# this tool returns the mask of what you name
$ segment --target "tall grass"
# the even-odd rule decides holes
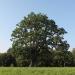
[[[75,75],[75,68],[71,67],[61,68],[63,67],[59,67],[53,68],[55,67],[51,68],[47,67],[49,68],[42,67],[44,68],[38,68],[40,67],[36,68],[37,67],[31,68],[26,68],[22,67],[24,68],[20,67],[14,68],[15,67],[11,67],[7,68],[9,67],[3,67],[5,68],[1,67],[0,70],[0,75]]]

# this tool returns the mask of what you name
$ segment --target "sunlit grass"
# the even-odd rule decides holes
[[[36,68],[37,67],[31,68],[26,68],[22,67],[24,68],[20,67],[14,68],[15,67],[11,67],[7,68],[9,67],[3,67],[5,68],[1,67],[0,70],[0,75],[75,75],[75,68],[71,67],[61,68],[63,67],[58,68],[60,67],[56,68],[58,67],[54,68],[55,67],[49,68],[50,67],[46,68],[44,67],[42,68],[38,68],[40,67]]]

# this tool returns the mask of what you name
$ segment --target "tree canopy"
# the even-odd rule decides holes
[[[28,16],[24,17],[24,19],[16,25],[16,27],[12,33],[12,40],[11,38],[13,45],[12,43],[12,47],[11,50],[7,51],[13,54],[16,58],[17,61],[20,61],[18,62],[19,66],[53,66],[54,60],[52,60],[56,58],[55,56],[54,58],[54,53],[55,55],[54,51],[59,52],[60,52],[60,53],[60,56],[57,52],[56,55],[58,54],[58,58],[60,59],[59,57],[64,53],[68,51],[69,45],[65,39],[64,41],[64,34],[68,33],[67,32],[64,28],[61,27],[60,29],[57,24],[56,24],[54,20],[48,18],[48,16],[44,14],[38,13],[40,14],[35,14],[34,12],[30,12],[32,13],[28,14]]]

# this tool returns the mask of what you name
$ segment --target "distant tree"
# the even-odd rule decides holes
[[[67,33],[64,28],[60,28],[56,25],[55,21],[50,19],[45,15],[40,13],[38,14],[36,14],[32,12],[33,13],[30,13],[27,17],[23,17],[25,18],[18,24],[17,25],[15,29],[12,33],[12,39],[11,39],[13,43],[12,45],[12,49],[11,51],[15,56],[17,61],[22,60],[20,64],[22,65],[24,61],[24,63],[23,67],[26,64],[30,66],[49,66],[53,63],[51,63],[52,59],[52,53],[50,53],[54,50],[59,51],[67,51],[69,47],[69,43],[68,45],[67,41],[64,41],[63,35]]]
[[[74,62],[73,61],[73,66],[75,66],[75,48],[73,48],[72,51],[73,58]]]
[[[23,48],[22,51],[20,50],[19,56],[17,52],[17,54],[15,53],[13,48],[9,48],[7,52],[8,53],[12,54],[16,59],[16,62],[17,66],[22,67],[29,66],[30,62],[29,56],[30,58],[29,54],[31,54],[27,51],[31,51],[29,49],[31,48],[25,48],[25,51]]]
[[[58,67],[56,66],[60,67],[64,66],[62,64],[62,61],[64,64],[63,60],[64,62],[64,57],[62,52],[60,51],[54,51],[54,55],[53,62],[54,66]]]
[[[7,54],[8,53],[12,54],[12,50],[13,52],[12,48],[10,48],[7,50]]]
[[[54,60],[53,58],[54,62],[53,61],[55,67],[56,66],[63,67],[68,66],[73,66],[73,57],[71,52],[69,51],[64,52],[66,51],[54,51]]]
[[[73,61],[74,63],[72,52],[68,51],[66,52],[64,52],[64,64],[65,62],[64,66],[73,66]]]
[[[0,66],[7,66],[5,67],[10,66],[16,66],[16,61],[14,57],[15,56],[13,56],[10,54],[6,53],[2,53],[1,55],[0,53]]]

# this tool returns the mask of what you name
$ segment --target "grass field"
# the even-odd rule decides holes
[[[65,68],[60,68],[62,67],[58,68],[21,68],[23,67],[19,68],[20,67],[16,68],[14,68],[10,67],[12,68],[8,68],[4,67],[6,68],[1,67],[0,70],[0,75],[75,75],[75,68],[67,68],[69,67]]]

